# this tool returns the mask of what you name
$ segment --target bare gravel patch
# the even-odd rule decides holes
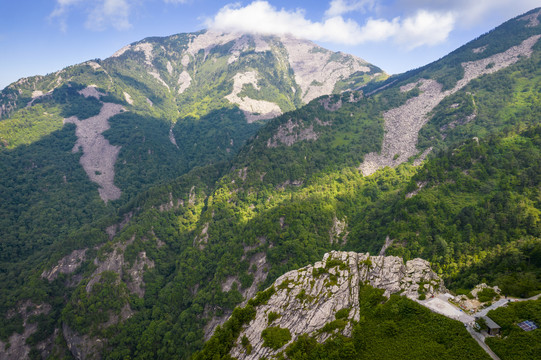
[[[96,183],[101,187],[98,189],[101,199],[105,202],[118,199],[121,194],[121,190],[114,185],[114,165],[121,147],[111,145],[108,140],[103,137],[102,133],[110,128],[108,120],[124,110],[120,104],[104,103],[98,115],[84,120],[80,120],[76,117],[71,117],[64,120],[64,123],[72,123],[77,126],[76,133],[78,139],[71,152],[77,152],[82,148],[83,154],[80,159],[80,162],[91,181]]]
[[[531,55],[533,45],[540,39],[541,35],[535,35],[525,40],[519,45],[512,47],[506,51],[480,60],[462,63],[464,70],[464,77],[458,81],[454,88],[446,91],[442,91],[442,85],[431,79],[422,79],[417,82],[408,84],[400,88],[403,92],[418,86],[421,91],[420,95],[407,101],[404,105],[388,111],[383,114],[385,122],[385,133],[380,153],[368,153],[359,168],[365,176],[373,174],[377,170],[386,166],[396,167],[418,153],[416,146],[420,129],[430,120],[428,114],[446,97],[458,91],[464,87],[472,80],[482,75],[494,73],[515,63],[522,57]]]

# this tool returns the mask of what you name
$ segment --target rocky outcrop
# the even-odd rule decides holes
[[[173,195],[170,191],[169,196],[169,201],[158,206],[158,208],[160,212],[169,211],[173,209],[176,209],[180,207],[184,206],[184,200],[179,198],[175,200],[173,199]]]
[[[306,103],[320,96],[331,94],[333,91],[337,82],[344,79],[357,72],[369,73],[371,70],[367,62],[359,58],[341,53],[336,53],[322,48],[309,41],[298,39],[288,35],[280,37],[280,40],[287,51],[290,67],[294,70],[296,82],[302,90],[302,100]]]
[[[278,146],[281,144],[288,146],[290,146],[299,141],[308,140],[317,140],[318,134],[313,130],[313,125],[305,126],[303,122],[299,120],[295,121],[289,119],[286,123],[279,126],[277,130],[275,135],[267,141],[267,148],[273,148]]]
[[[19,359],[29,359],[30,347],[25,341],[38,329],[37,323],[30,323],[29,318],[42,314],[48,314],[52,307],[48,304],[41,304],[37,305],[30,301],[25,301],[19,303],[16,309],[7,312],[7,318],[10,318],[16,315],[17,313],[21,315],[23,320],[23,332],[20,334],[15,332],[9,337],[7,342],[0,341],[0,360]],[[53,339],[50,338],[37,344],[37,347],[41,349],[43,357],[45,358],[49,352]]]
[[[540,24],[539,17],[541,14],[541,10],[539,10],[537,11],[519,18],[517,19],[523,21],[528,21],[527,27],[534,27],[539,25]]]
[[[84,249],[74,250],[73,252],[66,256],[61,259],[54,267],[49,270],[42,271],[41,277],[50,281],[55,280],[60,273],[64,274],[68,274],[72,273],[79,268],[81,264],[85,259],[86,251],[89,249]]]
[[[178,93],[181,94],[191,85],[192,79],[190,75],[187,71],[183,70],[180,74],[178,80],[178,84],[179,88],[178,89]]]
[[[122,230],[129,222],[133,216],[134,214],[133,212],[129,212],[125,214],[124,213],[124,217],[122,221],[116,224],[111,225],[105,229],[108,236],[109,240],[112,240],[116,234]]]
[[[135,237],[124,243],[116,243],[110,252],[95,258],[94,263],[96,269],[89,278],[85,288],[87,293],[91,292],[95,284],[99,283],[104,272],[111,271],[118,274],[117,283],[124,281],[129,291],[141,298],[144,297],[145,288],[144,287],[143,277],[146,270],[155,266],[154,261],[148,258],[145,251],[139,252],[131,265],[124,259],[124,253],[127,247],[134,242]],[[64,323],[62,327],[63,336],[72,355],[77,359],[101,359],[102,354],[102,350],[108,339],[93,336],[86,334],[82,335]],[[135,314],[127,301],[118,314],[109,311],[109,316],[107,321],[98,325],[101,330],[123,322]]]
[[[431,79],[424,79],[402,86],[401,91],[409,91],[418,86],[421,93],[417,96],[409,99],[403,105],[383,113],[385,133],[380,153],[370,153],[366,155],[364,161],[359,168],[365,176],[370,175],[379,169],[387,166],[395,167],[405,162],[419,152],[416,148],[419,130],[429,121],[429,114],[444,98],[455,93],[464,87],[472,80],[482,75],[494,73],[515,63],[523,56],[529,57],[532,53],[532,48],[539,39],[541,35],[535,35],[525,40],[519,45],[512,47],[506,51],[480,60],[462,63],[464,71],[464,77],[458,81],[454,88],[442,92],[442,85]]]
[[[103,339],[93,338],[88,335],[81,335],[70,328],[67,324],[63,323],[62,329],[64,338],[71,353],[77,360],[98,360],[102,358],[101,351],[105,343]]]
[[[95,98],[99,100],[101,96],[105,96],[106,94],[99,91],[95,85],[90,85],[85,88],[77,92],[79,93],[79,94],[84,96],[86,98],[91,97]]]
[[[360,284],[369,284],[374,287],[385,290],[384,295],[399,293],[412,299],[418,299],[421,293],[429,295],[445,291],[442,280],[432,271],[428,262],[421,259],[416,259],[405,262],[399,257],[372,256],[360,253],[334,251],[325,255],[322,261],[285,274],[278,278],[273,285],[275,292],[266,303],[256,307],[256,317],[241,332],[237,342],[230,354],[238,359],[251,359],[270,358],[276,355],[288,345],[276,350],[263,346],[262,331],[270,325],[289,329],[292,338],[289,343],[296,340],[301,334],[317,335],[320,341],[324,341],[330,334],[317,332],[334,319],[336,312],[343,309],[349,309],[348,319],[359,321],[359,294]],[[245,335],[252,347],[251,353],[247,355],[240,341]],[[347,336],[351,335],[352,327],[348,324],[341,332]],[[269,313],[274,313],[273,320],[269,320]]]
[[[336,244],[345,245],[347,242],[347,237],[349,233],[347,230],[348,223],[347,225],[346,219],[340,220],[334,215],[332,227],[329,231],[330,244]]]
[[[124,252],[128,245],[132,244],[134,240],[134,236],[128,242],[115,244],[112,252],[106,255],[104,259],[100,261],[99,258],[94,259],[94,263],[97,267],[91,276],[86,286],[86,290],[89,294],[95,284],[100,281],[102,273],[106,271],[112,271],[118,274],[120,279],[122,279],[125,271],[128,278],[127,286],[130,291],[140,297],[144,297],[144,289],[143,276],[146,269],[154,267],[154,261],[148,258],[146,252],[143,251],[138,254],[134,262],[130,268],[127,268],[125,259],[124,258]]]

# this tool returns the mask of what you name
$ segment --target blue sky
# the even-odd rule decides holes
[[[506,20],[540,5],[538,0],[290,0],[263,0],[235,1],[200,0],[0,0],[0,90],[22,77],[45,74],[94,58],[106,58],[125,45],[150,36],[165,36],[183,32],[192,32],[211,27],[218,30],[284,34],[288,33],[311,40],[330,49],[354,54],[380,67],[391,74],[403,72],[438,59],[468,41],[488,31]]]

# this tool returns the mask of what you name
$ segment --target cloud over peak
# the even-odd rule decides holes
[[[413,48],[424,45],[434,45],[446,40],[455,23],[455,15],[450,12],[444,13],[421,10],[409,17],[404,18],[396,17],[392,20],[368,18],[363,25],[350,18],[345,18],[341,15],[354,11],[363,11],[368,8],[373,8],[376,3],[372,0],[349,1],[341,0],[332,0],[322,21],[313,21],[307,18],[304,11],[300,9],[289,10],[276,8],[266,1],[262,0],[257,0],[245,6],[238,4],[231,4],[224,6],[212,19],[207,19],[206,24],[211,29],[228,32],[242,32],[281,35],[290,34],[297,37],[312,40],[351,45],[391,40],[406,48]]]

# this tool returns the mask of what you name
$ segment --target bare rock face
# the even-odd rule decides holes
[[[340,220],[335,216],[333,219],[333,225],[329,231],[330,243],[333,244],[335,243],[343,245],[347,243],[347,237],[349,233],[347,230],[347,224],[346,219]]]
[[[101,351],[104,345],[103,339],[93,338],[88,335],[81,335],[74,331],[67,325],[64,323],[62,328],[64,337],[66,341],[68,347],[70,351],[75,358],[79,360],[91,360],[89,359],[97,360],[101,359]]]
[[[144,289],[143,276],[146,268],[154,268],[154,261],[148,258],[145,251],[140,252],[133,264],[130,268],[126,269],[126,263],[124,257],[124,252],[128,245],[134,242],[134,237],[125,243],[116,243],[112,252],[107,255],[105,259],[101,261],[96,258],[93,263],[98,267],[91,276],[86,286],[86,291],[89,293],[94,285],[100,280],[103,272],[108,271],[116,272],[119,276],[119,279],[123,277],[124,272],[126,272],[129,278],[127,286],[130,291],[140,297],[144,297]]]
[[[82,249],[78,250],[75,250],[71,253],[60,260],[52,269],[43,271],[40,277],[47,279],[48,281],[52,281],[56,279],[59,273],[68,274],[73,273],[81,264],[85,259],[86,251],[89,249]]]
[[[239,359],[251,359],[270,358],[276,355],[302,334],[314,335],[326,324],[334,320],[336,312],[343,309],[349,309],[349,318],[358,321],[360,316],[359,311],[359,294],[360,284],[369,284],[374,287],[385,290],[384,296],[399,293],[412,299],[418,299],[420,292],[429,295],[445,291],[442,280],[432,271],[428,262],[419,258],[405,262],[400,258],[392,256],[372,256],[363,253],[333,251],[325,255],[322,261],[283,275],[274,282],[275,292],[265,304],[256,307],[256,317],[242,331],[230,355]],[[280,349],[276,350],[263,346],[262,331],[270,326],[290,329],[292,339]],[[239,341],[244,335],[248,339],[252,347],[251,353],[247,354]],[[342,333],[347,336],[351,335],[352,327],[347,324]],[[317,336],[320,341],[324,341],[330,334],[322,333]],[[268,320],[271,312],[275,313],[272,321]]]
[[[123,220],[119,223],[111,225],[105,229],[108,236],[109,240],[112,240],[116,234],[122,230],[129,222],[133,216],[133,212],[131,212],[124,214]]]
[[[278,146],[281,144],[288,146],[290,146],[299,141],[308,140],[317,140],[318,134],[314,130],[312,125],[307,127],[300,121],[294,121],[291,119],[289,119],[286,124],[280,125],[275,135],[267,141],[267,148],[273,148]]]
[[[322,48],[309,41],[298,39],[287,35],[279,38],[287,51],[290,67],[294,70],[296,82],[302,90],[302,100],[306,103],[322,95],[327,95],[332,93],[337,82],[357,72],[371,72],[367,62],[359,58],[341,53],[336,53]]]
[[[143,278],[144,273],[146,268],[154,268],[154,261],[153,261],[147,257],[146,252],[142,251],[138,255],[132,267],[127,271],[129,276],[130,280],[127,284],[128,289],[133,293],[138,295],[140,298],[144,297],[144,291],[145,293]]]
[[[6,343],[0,340],[0,360],[19,359],[25,359],[29,358],[30,346],[26,344],[26,339],[36,332],[38,327],[36,323],[29,323],[29,318],[42,314],[48,314],[52,307],[48,304],[42,304],[36,305],[30,301],[25,301],[20,303],[19,303],[17,308],[8,312],[7,317],[13,317],[17,312],[23,317],[23,333],[21,334],[15,332],[11,335]],[[50,347],[53,339],[50,338],[37,345],[43,349],[44,358],[48,353],[47,349]]]
[[[148,258],[145,251],[141,251],[137,256],[131,265],[124,260],[124,252],[129,245],[133,243],[136,237],[133,237],[124,243],[116,243],[111,251],[101,258],[94,258],[94,264],[97,268],[90,277],[85,289],[90,294],[94,285],[99,282],[102,276],[105,271],[112,271],[118,274],[118,282],[124,280],[129,291],[139,297],[143,297],[145,291],[143,279],[144,272],[148,269],[154,267],[154,261]],[[72,355],[77,359],[101,359],[101,352],[107,341],[107,338],[94,337],[88,334],[82,335],[64,323],[62,327],[63,336]],[[110,313],[108,321],[104,323],[100,324],[100,328],[104,329],[123,322],[134,315],[134,311],[130,308],[129,303],[125,303],[119,314]]]
[[[536,12],[528,15],[526,15],[518,19],[519,20],[524,21],[528,21],[527,27],[534,27],[539,25],[540,24],[539,17],[541,14],[541,10],[540,10]]]
[[[250,287],[240,290],[241,295],[245,299],[240,306],[245,306],[250,299],[256,295],[259,285],[265,281],[268,275],[268,271],[266,253],[262,252],[258,252],[249,257],[249,263],[250,273],[255,277]],[[204,326],[204,337],[206,341],[213,335],[215,330],[218,325],[222,325],[227,320],[231,313],[229,310],[225,316],[218,317],[214,317]],[[221,285],[223,293],[232,289],[233,283],[241,284],[237,276],[230,276]],[[245,247],[245,252],[251,250],[249,247]],[[263,237],[260,243],[266,241]]]
[[[251,84],[256,90],[260,90],[257,81],[257,77],[258,75],[256,71],[250,71],[243,73],[237,73],[233,79],[234,81],[232,93],[226,96],[226,99],[233,103],[238,105],[240,109],[244,112],[249,123],[259,120],[268,119],[278,116],[282,114],[280,107],[276,104],[268,101],[260,100],[255,100],[248,97],[239,97],[239,94],[242,90],[244,85]]]

